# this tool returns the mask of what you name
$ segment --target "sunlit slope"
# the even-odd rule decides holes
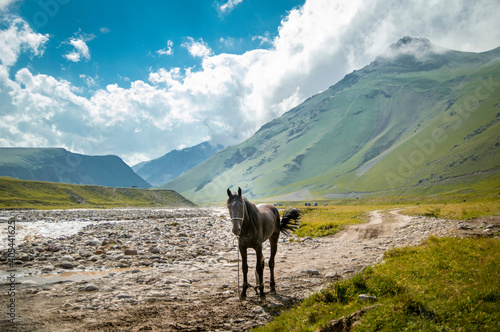
[[[51,209],[84,208],[110,208],[133,207],[192,207],[196,205],[186,199],[175,191],[169,190],[155,190],[135,188],[118,188],[87,185],[78,185],[62,183],[20,180],[8,177],[0,177],[0,209]]]
[[[431,53],[421,59],[407,54],[392,58],[379,58],[368,66],[352,73],[327,90],[310,98],[300,105],[262,127],[254,136],[237,146],[227,148],[181,177],[168,183],[165,188],[175,189],[195,201],[223,200],[227,186],[240,186],[248,197],[276,197],[295,199],[339,197],[343,195],[428,193],[434,191],[460,189],[463,184],[480,181],[499,172],[500,70],[500,49],[478,54],[450,51],[443,53]]]

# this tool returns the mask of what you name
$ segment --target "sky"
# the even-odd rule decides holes
[[[442,47],[468,52],[483,52],[500,46],[500,0],[218,0],[148,1],[114,0],[0,0],[0,147],[63,147],[73,152],[91,155],[117,155],[130,165],[157,158],[172,150],[191,146],[207,141],[226,146],[237,144],[250,137],[263,125],[301,103],[309,97],[328,88],[347,74],[368,64],[404,36],[423,37]]]

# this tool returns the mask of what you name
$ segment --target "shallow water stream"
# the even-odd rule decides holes
[[[63,282],[74,281],[89,280],[103,277],[108,276],[112,276],[121,273],[129,271],[133,273],[138,273],[143,271],[151,270],[155,268],[149,267],[138,267],[136,268],[120,268],[97,271],[75,271],[59,273],[31,275],[27,275],[16,278],[16,282],[23,283],[35,282],[40,285],[43,284],[47,284],[57,282]],[[6,277],[2,277],[2,283],[4,285]]]

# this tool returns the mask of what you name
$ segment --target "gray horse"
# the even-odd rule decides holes
[[[257,285],[255,289],[259,289],[261,299],[265,298],[263,277],[264,263],[264,259],[262,251],[262,243],[269,239],[271,246],[271,253],[269,261],[269,265],[271,278],[270,284],[271,292],[275,293],[274,266],[275,258],[280,231],[288,235],[290,231],[297,229],[300,218],[300,211],[297,209],[289,209],[280,220],[279,212],[274,206],[265,204],[257,206],[250,202],[242,196],[241,188],[238,188],[238,193],[232,193],[228,187],[227,192],[228,196],[227,205],[233,226],[232,231],[238,238],[238,244],[242,259],[243,282],[243,286],[240,298],[245,299],[247,290],[249,286],[247,276],[248,271],[247,258],[247,248],[253,248],[256,252],[257,259],[256,270],[256,275]]]

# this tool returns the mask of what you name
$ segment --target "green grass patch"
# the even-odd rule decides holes
[[[57,209],[80,208],[107,208],[130,207],[148,207],[167,206],[171,207],[184,206],[196,206],[194,204],[173,190],[153,190],[133,188],[117,188],[87,185],[76,185],[60,183],[21,180],[5,177],[0,177],[0,209]]]
[[[497,191],[481,192],[469,191],[464,193],[435,196],[409,197],[381,197],[354,199],[331,200],[317,201],[319,206],[304,206],[305,202],[287,202],[283,205],[294,206],[302,211],[302,220],[301,227],[294,233],[301,237],[311,236],[318,237],[332,235],[341,230],[345,226],[369,221],[369,211],[380,210],[387,211],[393,209],[401,209],[404,214],[448,219],[465,220],[479,217],[500,216],[500,195]]]
[[[334,206],[327,205],[329,206],[301,207],[300,209],[302,213],[302,220],[300,228],[294,233],[301,237],[311,236],[316,237],[332,235],[341,230],[345,225],[349,225],[361,223],[368,221],[368,212],[379,208],[381,207],[365,206],[354,206],[350,205]]]
[[[350,331],[500,331],[500,325],[500,241],[496,239],[477,239],[437,238],[431,237],[420,246],[391,250],[386,253],[384,263],[371,267],[350,279],[332,283],[320,292],[314,294],[302,302],[299,306],[284,313],[266,326],[258,328],[255,331],[314,331],[326,325],[329,320],[341,318],[373,304],[359,300],[359,294],[369,294],[377,297],[376,303],[381,305],[366,312],[361,321]]]
[[[433,217],[449,219],[464,220],[480,217],[492,216],[496,216],[500,215],[500,200],[496,200],[494,201],[478,201],[454,203],[446,204],[448,203],[434,204],[425,204],[409,208],[404,211],[405,214],[412,215],[421,215],[429,217]]]

